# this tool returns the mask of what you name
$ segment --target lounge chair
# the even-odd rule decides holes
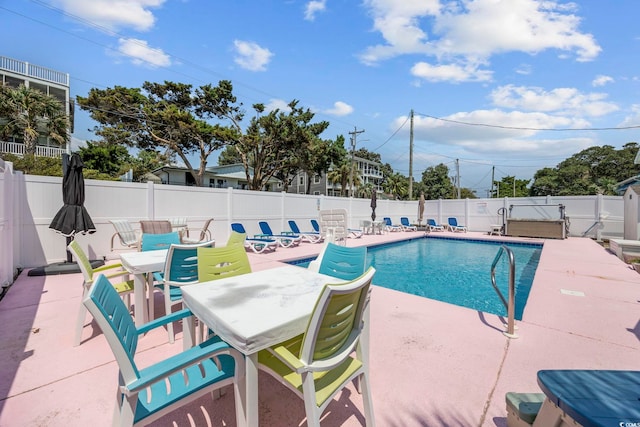
[[[417,226],[413,225],[411,225],[409,220],[408,217],[402,217],[400,218],[402,230],[405,231],[417,231]]]
[[[244,227],[241,223],[232,223],[231,227],[234,232],[244,235],[244,247],[251,250],[255,253],[263,253],[267,251],[276,251],[278,244],[277,240],[269,238],[263,237],[255,237],[251,238],[247,237],[247,233]]]
[[[450,231],[455,232],[467,232],[467,227],[462,225],[459,225],[456,217],[449,217],[448,220],[448,227]]]
[[[445,230],[445,226],[437,224],[435,220],[431,218],[428,218],[427,221],[427,226],[430,232],[431,231],[443,231]]]
[[[303,241],[306,241],[312,243],[319,243],[323,241],[322,237],[318,231],[313,231],[301,232],[295,220],[289,220],[288,223],[291,230],[294,233],[301,236]]]
[[[262,237],[271,238],[277,240],[279,245],[286,248],[296,246],[301,242],[302,238],[301,236],[292,232],[283,232],[279,234],[274,234],[267,221],[260,221],[259,226],[263,234],[255,236],[258,237]]]
[[[402,226],[392,224],[390,217],[385,217],[383,218],[385,225],[385,230],[389,232],[397,232],[402,231]]]

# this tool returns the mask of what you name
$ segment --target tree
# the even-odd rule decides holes
[[[333,184],[340,184],[340,195],[341,197],[345,196],[345,191],[348,185],[351,169],[351,161],[345,158],[345,159],[336,165],[335,164],[327,174],[327,179]]]
[[[408,194],[408,178],[398,173],[394,173],[387,177],[383,184],[383,188],[385,192],[392,195],[397,199],[405,199]]]
[[[92,169],[106,174],[112,176],[117,176],[126,172],[125,168],[130,162],[131,157],[126,147],[120,145],[116,145],[104,142],[97,142],[87,141],[86,147],[79,147],[79,153],[86,168]]]
[[[145,82],[142,88],[128,88],[117,86],[103,90],[91,89],[87,98],[78,97],[78,103],[83,110],[90,111],[90,116],[101,125],[95,128],[95,133],[107,141],[147,150],[163,149],[169,158],[177,154],[194,178],[197,185],[202,186],[208,157],[216,150],[239,139],[239,128],[244,114],[232,93],[232,83],[222,80],[217,87],[205,85],[193,90],[192,85],[165,81],[164,84]],[[199,154],[199,164],[196,172],[189,159],[190,154]],[[229,126],[223,126],[218,123],[209,123],[213,120],[227,121]]]
[[[422,174],[422,182],[425,187],[424,195],[427,200],[454,198],[454,187],[449,176],[449,168],[442,163],[435,166],[427,168]]]
[[[501,181],[494,181],[494,185],[496,186],[496,197],[524,197],[528,196],[529,192],[527,186],[531,180],[526,180],[516,179],[515,176],[504,176]]]
[[[254,108],[259,115],[252,118],[245,135],[241,135],[233,145],[239,155],[244,166],[250,189],[257,190],[264,188],[270,179],[275,177],[280,179],[294,175],[299,171],[313,166],[307,156],[312,144],[317,142],[317,138],[329,125],[327,121],[312,123],[314,115],[310,110],[298,106],[298,100],[293,100],[288,105],[288,111],[274,110],[265,115],[261,115],[264,111],[264,105],[255,103]]]
[[[30,155],[35,154],[36,143],[40,135],[49,138],[64,146],[69,139],[69,119],[66,113],[64,105],[54,97],[46,94],[36,89],[29,88],[23,85],[16,88],[0,84],[0,116],[3,120],[0,126],[0,137],[7,139],[12,137],[21,138],[25,146],[25,154]]]
[[[615,184],[640,173],[640,165],[634,164],[634,159],[638,151],[639,145],[633,141],[624,145],[622,149],[618,150],[608,145],[590,147],[564,160],[555,168],[545,168],[536,172],[529,194],[533,196],[546,195],[591,195],[596,194],[615,195]]]

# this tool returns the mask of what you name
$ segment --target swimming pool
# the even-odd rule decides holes
[[[376,285],[469,308],[484,312],[506,316],[506,310],[491,284],[491,265],[501,245],[504,244],[513,252],[515,261],[515,281],[516,295],[515,318],[521,320],[542,249],[542,245],[536,244],[488,241],[434,237],[428,237],[381,245],[368,248],[368,265],[374,266],[377,270],[373,281]],[[496,283],[506,299],[508,296],[508,280],[509,268],[507,256],[503,256],[496,267]]]

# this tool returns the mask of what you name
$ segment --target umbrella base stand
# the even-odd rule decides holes
[[[28,271],[28,276],[44,276],[48,275],[71,274],[80,273],[80,270],[76,262],[68,262],[64,261],[66,262],[61,262],[49,264],[45,266],[34,268]],[[104,260],[92,260],[90,261],[92,268],[96,268],[104,265]]]

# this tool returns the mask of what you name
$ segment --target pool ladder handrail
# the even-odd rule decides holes
[[[515,332],[516,327],[515,322],[515,261],[513,253],[506,245],[501,245],[501,246],[493,261],[491,269],[491,276],[492,286],[502,301],[507,311],[508,318],[507,329],[503,334],[509,338],[518,338],[518,336]],[[509,264],[509,277],[508,302],[496,284],[495,271],[497,264],[504,253],[507,253]]]

